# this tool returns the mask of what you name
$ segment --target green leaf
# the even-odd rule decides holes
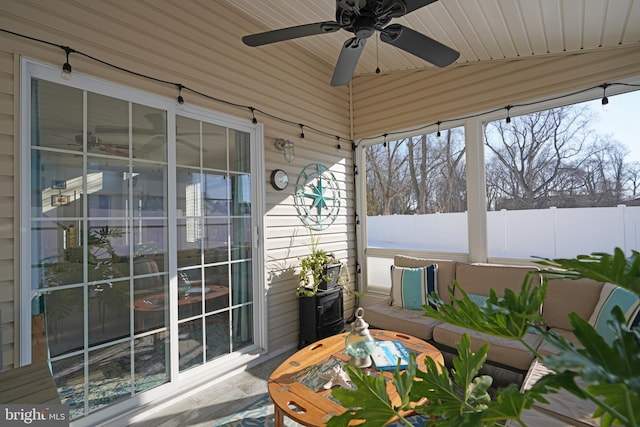
[[[414,384],[411,396],[414,401],[424,396],[432,403],[425,408],[420,409],[425,413],[435,415],[446,414],[447,419],[462,423],[467,416],[473,413],[485,410],[490,397],[487,392],[492,382],[491,377],[475,377],[486,359],[488,344],[483,345],[476,353],[472,351],[468,334],[463,334],[460,341],[457,345],[458,355],[453,361],[454,368],[450,378],[445,369],[440,369],[430,357],[425,360],[426,372],[417,372],[418,377],[423,381]]]
[[[593,400],[598,405],[598,409],[594,414],[595,418],[601,417],[602,425],[618,424],[623,425],[636,425],[640,420],[640,340],[639,330],[628,328],[624,322],[624,315],[619,307],[615,307],[613,313],[616,322],[610,322],[616,337],[610,345],[596,332],[592,325],[574,314],[569,315],[576,336],[584,348],[576,348],[565,340],[549,333],[544,333],[545,339],[561,349],[559,353],[545,358],[544,362],[549,368],[562,373],[556,373],[546,376],[536,383],[535,388],[565,389],[580,398]],[[574,380],[580,376],[589,386],[585,389],[578,386]]]
[[[484,415],[484,419],[488,422],[497,422],[508,419],[519,419],[523,410],[531,407],[537,393],[533,392],[521,393],[518,387],[514,384],[510,384],[508,387],[499,389],[496,401],[492,401],[488,403],[487,410]]]
[[[583,277],[589,278],[601,282],[607,282],[615,284],[640,295],[640,252],[631,249],[631,255],[627,258],[621,248],[615,248],[613,255],[602,253],[594,253],[590,255],[580,255],[572,259],[551,259],[545,258],[536,262],[540,265],[550,268],[542,272],[546,275],[577,279]]]
[[[393,382],[398,394],[402,400],[399,409],[404,410],[410,409],[410,395],[413,384],[414,377],[416,376],[417,366],[414,353],[410,353],[410,359],[407,368],[402,373],[399,368],[400,360],[399,360],[393,375],[394,380]]]
[[[534,281],[535,274],[528,274],[524,280],[519,295],[507,288],[503,297],[499,298],[492,289],[488,298],[483,305],[479,306],[470,299],[468,295],[459,284],[455,282],[455,292],[460,294],[459,298],[454,297],[454,288],[449,286],[449,292],[453,304],[444,304],[435,294],[429,295],[429,302],[434,303],[436,309],[427,304],[423,306],[426,316],[448,323],[493,335],[501,337],[520,340],[529,330],[530,326],[543,322],[539,311],[546,292],[546,282],[541,286]]]
[[[472,352],[469,335],[465,333],[462,335],[461,340],[457,345],[458,355],[453,361],[453,366],[452,375],[455,383],[463,389],[467,389],[485,362],[488,353],[489,345],[485,344],[480,347],[477,352]]]
[[[386,390],[386,381],[383,376],[365,375],[362,370],[350,365],[346,365],[345,370],[356,388],[355,390],[339,388],[334,389],[331,393],[345,408],[349,408],[346,412],[340,415],[331,417],[327,423],[327,427],[334,427],[347,426],[352,419],[365,419],[368,421],[364,425],[385,425],[393,416],[397,415],[397,411],[393,408]],[[415,369],[415,357],[414,359],[414,371]]]
[[[607,410],[605,406],[599,406],[594,415],[595,418],[601,417],[601,425],[606,426],[614,424],[619,425],[637,426],[640,421],[640,396],[630,390],[626,384],[622,383],[615,383],[613,384],[597,384],[588,386],[586,391],[596,396],[603,396],[602,403],[622,414],[624,418],[614,416],[611,411]]]

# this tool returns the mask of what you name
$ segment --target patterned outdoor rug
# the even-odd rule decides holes
[[[213,427],[242,427],[267,426],[269,427],[274,426],[273,404],[267,393],[257,396],[256,400],[243,409],[233,414],[214,422]],[[428,418],[421,416],[415,416],[410,418],[410,422],[415,426],[425,426],[427,422]],[[285,425],[291,427],[297,427],[301,425],[286,417],[284,419]],[[403,425],[399,422],[388,425],[387,427],[400,427]]]
[[[271,400],[267,393],[257,396],[256,400],[248,405],[243,409],[233,414],[214,422],[213,427],[252,427],[256,426],[265,427],[269,427],[274,426],[274,408]],[[285,417],[284,420],[286,426],[296,427],[301,425]]]

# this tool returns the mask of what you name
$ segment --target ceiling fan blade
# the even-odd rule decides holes
[[[142,148],[143,151],[148,152],[156,149],[158,145],[163,145],[167,144],[165,136],[161,135],[157,135],[149,140]],[[178,136],[176,138],[176,145],[180,144],[185,146],[193,150],[198,151],[200,150],[200,145],[196,144],[183,139]],[[206,148],[202,148],[202,152],[206,153],[208,151]]]
[[[366,43],[366,39],[351,38],[345,41],[336,64],[331,82],[331,86],[340,86],[348,84],[351,79],[356,66]]]
[[[427,36],[409,28],[399,24],[392,24],[382,30],[380,36],[380,40],[399,48],[439,67],[444,67],[451,64],[457,60],[460,54],[455,50]]]
[[[123,157],[129,157],[128,153],[128,149],[127,148],[127,152],[119,151],[118,149],[110,147],[103,145],[102,145],[98,147],[98,151],[102,151],[108,154]]]
[[[406,6],[406,10],[405,14],[407,14],[437,1],[439,0],[404,0],[405,6]]]
[[[341,28],[337,22],[333,21],[328,21],[324,22],[321,22],[296,26],[248,35],[241,38],[246,45],[254,47],[282,41],[314,35],[335,32]]]
[[[95,128],[95,132],[99,134],[129,134],[130,128],[125,126],[103,125],[96,125]],[[138,128],[133,128],[132,131],[135,134],[153,135],[158,133],[158,129]]]

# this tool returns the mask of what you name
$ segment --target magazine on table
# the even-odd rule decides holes
[[[409,352],[402,342],[397,340],[395,341],[376,341],[376,345],[371,357],[377,370],[386,371],[394,371],[400,360],[400,369],[406,369],[409,361]]]

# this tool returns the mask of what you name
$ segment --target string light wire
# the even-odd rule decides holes
[[[299,123],[267,112],[258,108],[233,102],[212,96],[182,84],[159,78],[141,73],[113,64],[81,51],[45,40],[0,28],[0,32],[10,34],[22,38],[62,49],[66,53],[73,53],[125,73],[153,81],[159,83],[173,86],[179,88],[179,98],[183,95],[180,93],[184,90],[222,104],[236,108],[247,109],[250,111],[253,123],[258,124],[256,113],[287,124],[296,126],[300,126]],[[351,143],[355,142],[351,139],[325,131],[309,125],[303,125],[308,129],[325,136],[337,138]],[[65,64],[68,64],[68,60]]]
[[[568,93],[539,100],[508,105],[504,107],[500,107],[476,113],[445,120],[430,123],[412,128],[361,138],[355,146],[357,147],[361,142],[378,139],[384,137],[386,143],[387,136],[402,135],[410,133],[416,133],[425,131],[432,127],[449,123],[453,123],[496,113],[507,109],[507,119],[512,120],[508,112],[513,108],[534,106],[557,100],[568,98],[600,88],[616,86],[635,88],[640,88],[640,84],[627,83],[621,82],[612,82],[598,85]],[[608,104],[608,98],[605,104]]]
[[[179,91],[178,102],[182,97],[182,90],[187,91],[213,101],[229,106],[249,110],[251,114],[253,124],[257,123],[256,113],[293,126],[305,127],[319,134],[336,138],[338,141],[343,140],[351,143],[353,151],[359,145],[354,140],[330,133],[312,126],[295,122],[254,107],[233,102],[212,96],[184,85],[144,74],[116,65],[72,48],[45,40],[0,28],[0,32],[62,49],[65,53],[67,60],[63,66],[65,72],[68,64],[69,73],[72,68],[68,61],[69,54],[73,53],[117,70],[139,77],[160,83],[175,86]],[[427,130],[435,125],[439,126],[444,124],[466,120],[498,112],[507,109],[507,120],[511,120],[509,113],[512,108],[533,106],[544,103],[571,97],[602,87],[605,92],[602,99],[602,104],[607,105],[609,101],[606,95],[606,89],[613,86],[622,86],[640,88],[640,84],[614,82],[606,83],[565,94],[539,100],[509,105],[482,112],[440,121],[405,130],[385,133],[360,139],[360,142],[384,137],[385,143],[388,136],[397,135]]]

